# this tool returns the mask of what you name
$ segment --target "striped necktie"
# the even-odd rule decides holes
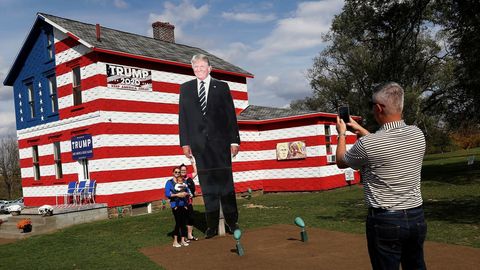
[[[206,99],[205,82],[203,81],[200,82],[199,98],[200,102],[201,110],[203,114],[204,116],[206,112]]]

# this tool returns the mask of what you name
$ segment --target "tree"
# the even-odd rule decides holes
[[[434,21],[444,27],[441,32],[447,40],[446,48],[449,52],[452,58],[451,63],[451,68],[454,75],[445,91],[445,94],[431,100],[443,105],[445,118],[449,125],[450,129],[454,131],[458,129],[478,129],[480,121],[480,82],[480,1],[476,0],[436,0],[434,6],[435,14]]]
[[[300,101],[295,101],[290,105],[294,108],[299,108],[335,112],[337,107],[343,103],[348,103],[351,109],[351,113],[365,117],[365,123],[368,129],[372,129],[376,126],[369,104],[373,88],[380,83],[391,81],[399,82],[405,88],[405,104],[404,117],[408,123],[415,123],[420,125],[428,116],[429,106],[436,106],[428,101],[429,97],[441,89],[436,80],[445,62],[445,58],[439,45],[434,38],[428,27],[431,15],[431,0],[390,1],[370,0],[372,1],[347,0],[341,13],[334,18],[331,31],[323,38],[331,44],[315,58],[312,68],[307,72],[313,92],[313,96]]]
[[[12,196],[15,192],[16,194],[15,189],[21,187],[21,180],[19,162],[19,155],[17,143],[16,139],[12,136],[0,138],[0,175],[6,187],[8,198],[12,200]]]

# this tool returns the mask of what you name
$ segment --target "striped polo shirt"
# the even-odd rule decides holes
[[[422,198],[420,189],[421,173],[422,163],[425,151],[425,138],[421,130],[415,126],[408,125],[407,126],[403,120],[384,124],[377,132],[365,136],[359,139],[345,154],[344,159],[346,164],[355,169],[360,169],[363,179],[365,200],[368,207],[381,208],[391,210],[399,210],[413,208],[422,205]]]

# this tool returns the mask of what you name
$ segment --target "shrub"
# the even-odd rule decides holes
[[[17,222],[17,228],[20,229],[24,229],[27,225],[31,225],[31,220],[29,219],[23,219]]]
[[[463,149],[468,149],[478,147],[480,146],[480,133],[478,130],[470,129],[461,129],[459,130],[451,133],[450,137],[451,137],[453,142],[455,144]]]

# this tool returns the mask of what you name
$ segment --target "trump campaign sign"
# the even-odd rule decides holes
[[[152,90],[152,76],[151,70],[142,69],[138,68],[120,65],[106,64],[107,74],[107,87],[114,88],[130,90]]]
[[[92,136],[89,134],[83,134],[85,135],[81,135],[73,137],[72,137],[71,141],[72,157],[75,160],[85,159],[92,158],[93,156],[93,143]]]

